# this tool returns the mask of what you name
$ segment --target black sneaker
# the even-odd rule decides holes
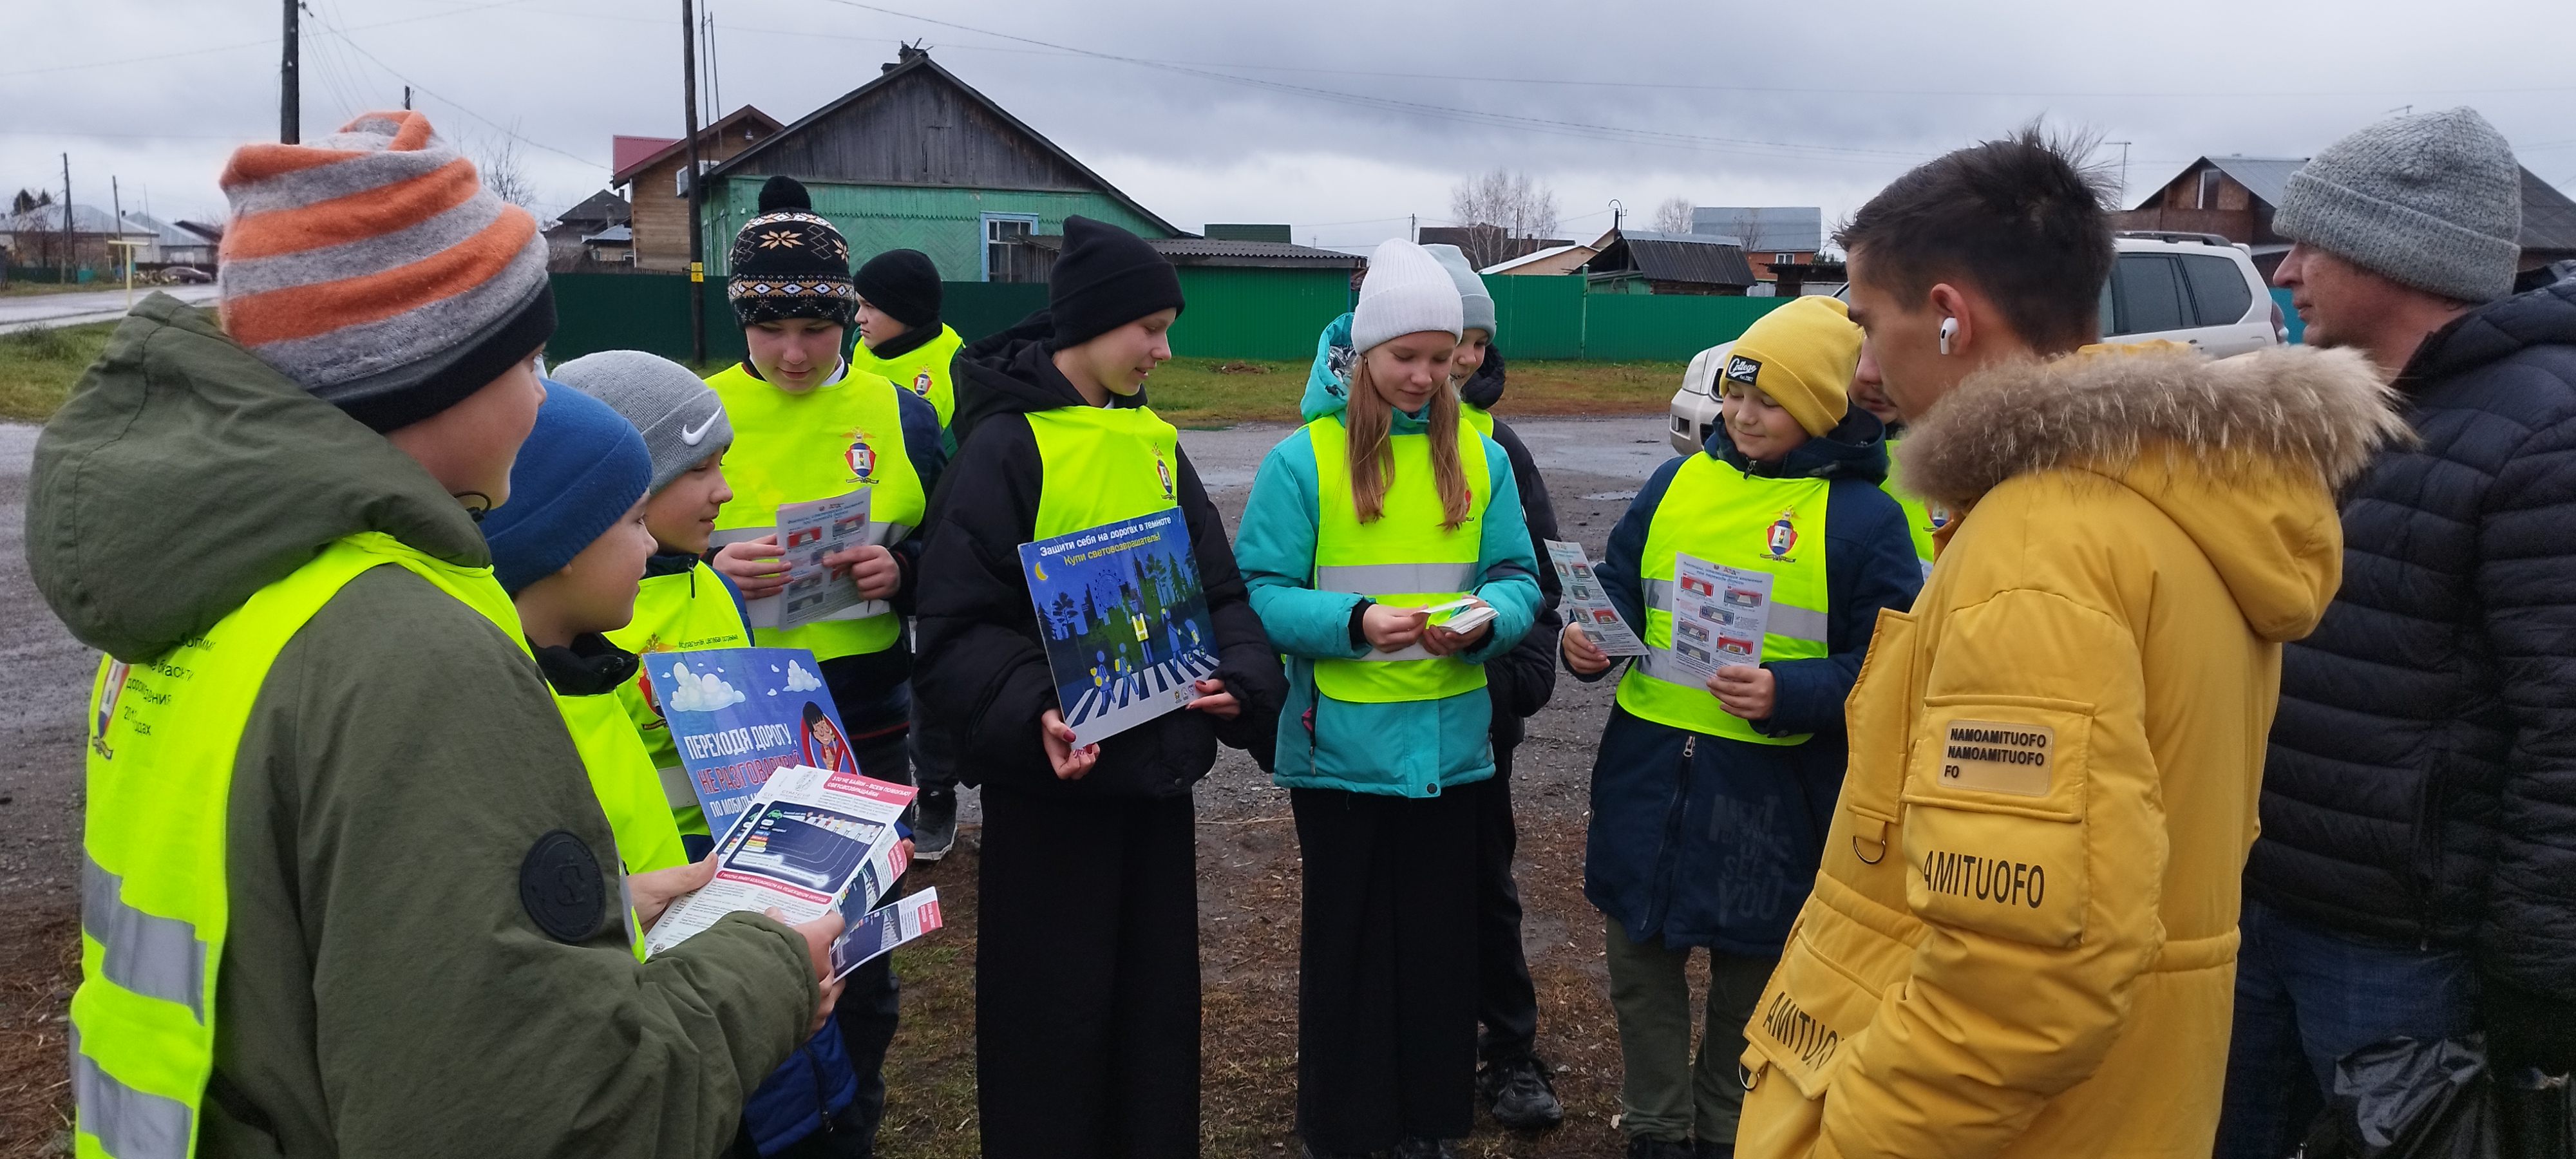
[[[1400,1141],[1391,1154],[1396,1159],[1455,1159],[1454,1154],[1447,1141],[1417,1137],[1409,1137]]]
[[[1507,1127],[1527,1129],[1557,1126],[1563,1120],[1563,1109],[1552,1088],[1552,1081],[1545,1066],[1532,1055],[1488,1062],[1479,1075],[1480,1090],[1490,1102],[1490,1112],[1495,1121]]]
[[[1693,1145],[1686,1141],[1669,1141],[1636,1136],[1631,1136],[1628,1140],[1626,1154],[1627,1159],[1693,1159]]]
[[[916,815],[913,823],[914,859],[924,863],[940,861],[953,846],[956,833],[957,802],[954,788],[930,787],[920,791],[915,803]]]

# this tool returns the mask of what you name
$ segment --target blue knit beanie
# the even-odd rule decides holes
[[[510,595],[558,571],[609,528],[649,489],[653,465],[640,433],[610,405],[556,381],[545,380],[546,396],[530,435],[520,449],[511,473],[509,499],[486,516],[480,527],[490,547],[498,581]]]

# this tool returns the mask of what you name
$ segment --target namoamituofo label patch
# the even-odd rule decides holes
[[[2053,728],[2036,724],[1953,719],[1946,727],[1939,778],[1941,786],[2028,796],[2044,796],[2049,792],[2055,735]]]

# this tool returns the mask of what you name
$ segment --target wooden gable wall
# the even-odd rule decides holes
[[[748,165],[764,173],[790,173],[809,181],[1010,189],[1092,191],[1101,187],[930,69],[917,69],[891,81],[883,89],[787,136]]]

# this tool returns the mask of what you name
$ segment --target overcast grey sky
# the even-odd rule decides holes
[[[789,122],[870,78],[909,39],[1167,220],[1190,230],[1210,221],[1293,222],[1297,241],[1358,247],[1446,217],[1452,184],[1496,164],[1528,171],[1556,190],[1567,236],[1588,237],[1608,225],[1612,197],[1641,217],[1671,195],[1703,204],[1821,205],[1831,222],[1911,164],[2039,115],[2127,143],[2132,198],[2202,154],[2301,156],[2400,107],[2476,106],[2506,134],[2525,164],[2564,189],[2576,186],[2576,6],[2561,0],[2445,0],[2439,3],[2168,0],[2156,6],[1875,0],[1717,4],[1603,0],[1571,4],[1309,0],[1305,4],[1112,0],[1074,5],[1013,0],[713,0],[715,83],[725,109],[748,103]],[[576,0],[306,0],[303,131],[323,134],[357,110],[398,106],[406,79],[440,131],[479,153],[513,133],[544,214],[604,185],[613,134],[680,135],[679,4]],[[113,174],[129,208],[204,219],[224,213],[215,179],[231,146],[276,135],[279,3],[269,0],[89,0],[65,6],[12,3],[0,77],[0,188],[58,187],[68,150],[76,200],[106,206]]]

